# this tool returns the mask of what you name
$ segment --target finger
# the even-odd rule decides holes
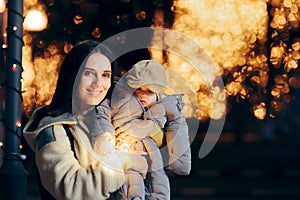
[[[141,174],[144,180],[145,178],[146,180],[146,174],[148,173],[143,173]]]
[[[116,136],[120,135],[120,133],[124,132],[122,128],[123,127],[120,127],[116,129],[115,132]]]
[[[141,155],[144,156],[145,156],[149,153],[145,152],[147,151],[135,150],[130,151],[135,154]]]

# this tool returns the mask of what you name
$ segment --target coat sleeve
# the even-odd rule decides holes
[[[167,119],[167,123],[165,127],[166,135],[166,141],[168,149],[169,155],[169,166],[173,172],[179,175],[189,175],[191,168],[191,153],[188,126],[185,118],[181,111],[183,107],[182,95],[172,95],[164,98],[163,103],[166,109]]]
[[[36,163],[41,179],[43,186],[57,199],[70,199],[74,200],[89,199],[105,199],[109,197],[111,193],[117,190],[125,181],[125,176],[121,166],[121,162],[115,157],[111,157],[106,161],[113,163],[114,168],[106,166],[99,161],[92,162],[86,165],[82,165],[76,158],[73,151],[71,149],[69,139],[66,135],[64,128],[61,126],[54,126],[51,136],[54,140],[43,145],[37,145],[36,150],[35,148]],[[49,132],[45,134],[51,134],[51,132]],[[43,132],[39,133],[43,135]]]
[[[115,130],[112,124],[111,118],[112,116],[112,111],[110,105],[110,101],[107,99],[105,99],[101,104],[96,107],[96,115],[97,119],[101,125],[101,131],[104,132],[114,133]]]
[[[148,112],[144,112],[146,113],[144,114],[147,119],[152,119],[161,127],[159,128],[164,128],[166,121],[167,121],[166,110],[162,104],[154,104],[149,108]]]

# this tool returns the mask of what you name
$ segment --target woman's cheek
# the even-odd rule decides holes
[[[111,87],[111,81],[110,80],[106,82],[105,86],[107,90]]]

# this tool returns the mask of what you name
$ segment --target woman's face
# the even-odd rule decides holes
[[[101,53],[97,52],[92,54],[88,59],[84,68],[80,82],[78,91],[80,100],[80,110],[82,111],[87,109],[92,106],[98,105],[105,97],[111,85],[111,78],[112,72],[110,62],[108,58]]]

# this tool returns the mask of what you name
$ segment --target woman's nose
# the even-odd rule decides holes
[[[92,85],[96,87],[99,87],[103,85],[102,82],[102,80],[96,77],[93,79]]]

